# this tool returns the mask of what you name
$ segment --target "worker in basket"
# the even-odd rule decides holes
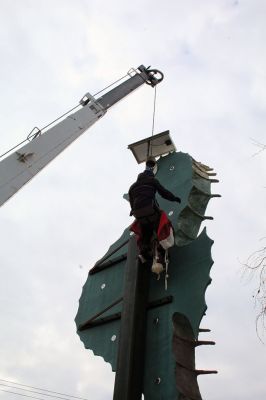
[[[140,251],[139,258],[143,262],[153,258],[154,255],[153,240],[155,236],[156,242],[165,243],[165,246],[157,246],[157,259],[160,264],[163,264],[164,249],[170,247],[165,234],[165,226],[171,227],[171,224],[163,210],[160,209],[155,197],[157,192],[164,198],[170,201],[180,203],[181,199],[163,187],[160,183],[154,176],[154,169],[156,165],[156,161],[154,157],[148,157],[146,164],[145,172],[139,174],[136,182],[132,184],[129,190],[129,200],[131,208],[130,215],[133,215],[136,219],[130,229],[137,234],[139,250]],[[158,234],[159,230],[162,234],[161,237],[162,241],[158,240]]]

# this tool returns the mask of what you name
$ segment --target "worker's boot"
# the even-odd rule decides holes
[[[152,260],[152,256],[151,254],[141,253],[140,253],[138,257],[139,259],[142,263],[151,262]]]
[[[140,253],[138,257],[141,262],[144,263],[145,263],[152,260],[153,256],[152,258],[152,253],[150,249],[148,248],[143,248]]]
[[[147,261],[143,255],[141,254],[139,254],[138,257],[141,262],[141,263],[145,263]]]
[[[165,259],[166,253],[164,249],[163,250],[162,246],[158,245],[156,251],[156,257],[158,262],[163,265],[164,268],[165,266]]]

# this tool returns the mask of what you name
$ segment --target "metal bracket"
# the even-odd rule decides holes
[[[88,92],[82,97],[83,98],[79,101],[80,105],[85,106],[89,103],[90,103],[90,109],[95,112],[95,114],[99,113],[100,112],[104,112],[106,111],[104,107],[97,101],[95,97]]]

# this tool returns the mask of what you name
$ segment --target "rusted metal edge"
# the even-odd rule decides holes
[[[197,380],[197,375],[195,372],[195,370],[191,370],[185,367],[178,363],[176,363],[175,376],[176,374],[176,386],[178,390],[180,393],[180,398],[188,399],[192,400],[202,400]]]
[[[202,221],[205,220],[213,220],[213,217],[209,216],[206,216],[199,213],[196,210],[195,211],[189,203],[187,207],[191,210],[193,214],[200,218]]]
[[[168,304],[173,302],[173,296],[171,295],[169,296],[163,297],[163,298],[152,301],[148,303],[147,309],[152,309]]]
[[[176,365],[179,367],[196,375],[216,374],[219,372],[216,370],[200,370],[192,369],[188,368],[177,362],[176,361]]]
[[[214,169],[198,161],[195,161],[196,163],[200,165],[200,167],[207,171],[213,171]]]
[[[201,179],[201,178],[206,180],[211,183],[219,183],[219,180],[218,179],[214,179],[207,177],[203,176],[203,173],[200,172],[195,169],[197,168],[193,168],[194,173],[193,180]]]
[[[208,374],[212,374],[217,373],[217,371],[211,370],[198,370],[185,367],[181,364],[177,362],[176,365],[176,372],[175,370],[176,378],[176,382],[177,388],[182,395],[180,397],[193,400],[202,400],[197,380],[198,375]]]
[[[98,321],[98,320],[95,319],[97,318],[116,305],[120,303],[123,299],[123,297],[122,297],[113,302],[112,304],[105,308],[101,311],[96,314],[88,320],[82,324],[79,325],[78,328],[79,331],[82,331],[92,326],[90,325]],[[105,318],[101,318],[102,321],[107,318],[109,317],[103,317]]]
[[[89,271],[89,275],[92,275],[106,269],[111,267],[116,264],[117,264],[127,258],[127,253],[125,253],[121,255],[103,263],[99,264],[95,264],[95,266]],[[116,252],[118,250],[117,248]]]
[[[193,185],[193,186],[190,193],[190,195],[193,191],[194,190],[207,197],[211,198],[220,197],[218,198],[223,197],[219,194],[216,194],[208,193],[204,191],[200,188],[196,187],[198,186]]]
[[[192,169],[194,173],[195,174],[200,177],[204,179],[209,180],[209,174],[208,176],[207,172],[203,171],[195,164],[193,164],[192,167]]]
[[[199,165],[199,167],[203,169],[205,171],[213,171],[213,168],[210,167],[205,164],[201,163],[200,161],[196,161],[195,159],[191,157],[193,162],[194,163],[198,165]]]
[[[202,172],[210,176],[216,176],[217,174],[218,173],[214,172],[213,173],[214,169],[209,167],[205,168],[207,167],[205,166],[201,163],[193,159],[193,165],[194,165]]]
[[[81,331],[95,327],[101,325],[112,322],[121,318],[121,312],[118,312],[105,317],[99,318],[98,317],[124,299],[122,297],[115,302],[111,304],[111,305],[95,315],[83,324],[79,325],[78,330]],[[160,299],[152,301],[148,303],[147,309],[153,309],[171,303],[173,300],[173,296],[167,296]]]
[[[211,332],[211,330],[207,328],[199,328],[199,332]]]
[[[193,237],[189,235],[189,234],[185,232],[179,227],[178,228],[176,231],[175,236],[178,236],[178,232],[181,232],[183,236],[187,239],[192,241],[196,239],[197,237],[198,236]]]
[[[196,346],[205,345],[216,345],[216,342],[212,341],[202,340],[197,340],[196,342]]]
[[[91,271],[93,271],[95,267],[96,268],[103,264],[106,260],[114,254],[129,242],[129,238],[120,245],[112,251],[109,253],[107,255],[97,262],[96,263],[92,269],[91,269],[89,273],[91,274]]]
[[[79,327],[79,331],[83,331],[94,327],[115,321],[121,319],[121,312],[118,312],[102,318],[99,318],[93,321],[86,324],[82,325],[82,327]]]
[[[213,341],[205,340],[195,340],[179,336],[180,335],[174,334],[175,337],[181,341],[185,342],[191,345],[193,346],[191,347],[196,347],[202,345],[213,345],[217,344]]]

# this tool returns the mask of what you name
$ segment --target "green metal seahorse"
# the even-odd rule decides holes
[[[199,372],[195,371],[194,350],[197,345],[202,344],[198,340],[200,322],[206,311],[205,292],[211,281],[209,273],[212,265],[211,248],[213,241],[208,237],[205,229],[198,235],[202,221],[213,218],[204,215],[210,197],[219,197],[211,194],[211,183],[218,181],[211,178],[214,174],[210,168],[203,164],[197,162],[187,154],[174,152],[158,159],[158,171],[156,176],[165,187],[182,199],[181,204],[171,203],[157,196],[161,207],[168,215],[174,227],[176,244],[169,252],[170,257],[168,287],[166,293],[163,279],[158,280],[154,274],[150,273],[149,303],[164,296],[172,296],[172,301],[161,307],[149,309],[147,315],[147,327],[145,361],[145,371],[143,389],[145,400],[165,399],[170,400],[184,399],[197,400],[201,399],[196,379]],[[112,245],[104,256],[90,272],[83,288],[76,320],[79,335],[86,348],[93,350],[94,354],[101,356],[116,370],[116,366],[124,285],[124,273],[128,242],[131,235],[127,227],[120,238]]]

